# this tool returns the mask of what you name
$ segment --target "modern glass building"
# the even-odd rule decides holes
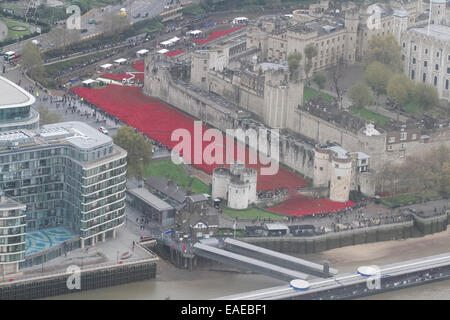
[[[82,122],[66,122],[44,126],[40,129],[32,130],[23,129],[5,132],[0,132],[0,188],[6,196],[25,206],[25,232],[55,227],[64,226],[80,237],[81,242],[80,246],[91,245],[110,237],[115,237],[116,229],[124,223],[126,183],[126,151],[115,145],[110,137]]]
[[[25,260],[25,212],[26,206],[4,196],[0,192],[0,275],[11,273],[17,273],[19,270],[19,263]]]
[[[0,132],[19,129],[37,129],[39,125],[39,113],[31,106],[35,103],[36,99],[25,90],[19,86],[18,86],[6,78],[0,77]]]

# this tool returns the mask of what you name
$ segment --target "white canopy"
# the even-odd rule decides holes
[[[144,54],[149,52],[150,51],[146,49],[142,49],[142,50],[137,51],[137,54]]]
[[[4,54],[6,55],[10,55],[16,53],[13,51],[9,51]]]
[[[200,30],[191,30],[193,31],[189,31],[189,34],[193,35],[197,35],[202,33],[202,31]]]
[[[180,38],[176,37],[174,37],[169,40],[167,40],[171,42],[174,43],[180,40]]]
[[[100,67],[100,68],[107,69],[112,67],[112,64],[107,63],[109,64],[105,64],[101,66]]]
[[[119,58],[121,59],[118,59],[113,62],[118,63],[119,63],[119,64],[127,61],[127,59],[123,58]]]
[[[165,46],[171,45],[172,43],[172,41],[168,40],[161,42],[160,45]]]
[[[166,49],[162,49],[157,52],[160,54],[164,54],[170,51]]]
[[[82,83],[88,85],[97,81],[93,80],[94,79],[88,79],[83,81],[82,82]]]

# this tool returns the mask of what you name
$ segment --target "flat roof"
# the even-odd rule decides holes
[[[128,60],[124,58],[121,58],[116,60],[113,62],[120,63],[125,62]]]
[[[164,54],[170,51],[166,49],[162,49],[157,52],[160,54]]]
[[[139,198],[150,205],[155,208],[159,211],[174,209],[174,207],[170,205],[166,202],[159,198],[148,190],[144,188],[136,188],[134,189],[128,190],[131,194]]]
[[[112,67],[112,64],[108,63],[106,64],[105,64],[99,67],[106,69]]]
[[[96,82],[96,81],[92,79],[88,79],[81,82],[84,84],[90,84]]]
[[[79,149],[84,150],[88,150],[112,143],[112,138],[102,133],[101,132],[85,123],[77,121],[72,121],[70,122],[66,122],[44,125],[38,132],[40,137],[46,140],[54,140],[63,138],[68,143],[73,145]]]
[[[25,90],[11,81],[5,78],[0,76],[0,109],[20,107],[28,106],[34,104],[36,100],[35,98]]]
[[[137,51],[138,54],[142,54],[147,53],[150,51],[146,49],[144,49]]]
[[[432,24],[429,29],[429,36],[439,40],[449,41],[450,43],[450,27],[442,25]],[[410,30],[424,35],[428,35],[428,27],[423,27],[425,28],[413,28]]]
[[[268,223],[267,222],[266,227],[269,231],[276,230],[289,230],[289,229],[286,225],[278,223]]]

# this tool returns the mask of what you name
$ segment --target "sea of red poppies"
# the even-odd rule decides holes
[[[191,134],[189,146],[193,146],[190,153],[186,150],[180,150],[186,160],[189,153],[194,166],[210,174],[219,165],[206,163],[203,159],[205,148],[209,145],[213,146],[215,142],[201,141],[195,145],[194,140],[194,119],[159,100],[144,95],[139,87],[134,87],[115,85],[109,85],[105,88],[92,90],[93,89],[77,87],[73,89],[73,92],[95,105],[118,118],[171,149],[175,147],[182,140],[172,141],[171,136],[175,129],[184,129]],[[308,182],[301,177],[292,173],[286,169],[280,167],[278,173],[274,175],[258,175],[258,190],[270,190],[284,188],[305,187]],[[260,163],[249,165],[250,150],[246,149],[245,156],[245,161],[248,166],[256,168],[259,172],[264,165]],[[219,154],[226,155],[225,149],[226,141],[215,144]],[[202,126],[200,131],[204,132],[208,127]],[[195,163],[196,156],[200,159],[200,163]],[[212,150],[211,155],[216,157],[216,152]],[[222,134],[221,139],[226,140]],[[234,153],[237,155],[236,147]],[[237,160],[244,161],[242,158]]]
[[[186,138],[191,150],[180,150],[186,160],[190,155],[191,162],[194,166],[210,174],[219,165],[205,163],[202,157],[205,153],[206,149],[215,146],[217,151],[210,152],[213,157],[216,153],[225,155],[226,138],[220,134],[218,139],[223,139],[223,143],[216,140],[195,142],[194,133],[194,118],[185,114],[157,99],[144,95],[139,87],[115,85],[109,85],[100,89],[91,89],[83,87],[74,88],[73,92],[86,100],[118,118],[129,125],[144,133],[155,140],[171,149],[178,145],[181,140],[171,139],[172,133],[177,129],[183,129],[191,136]],[[347,207],[354,206],[352,202],[341,203],[323,199],[313,199],[296,195],[279,205],[268,210],[287,215],[303,215],[315,213],[337,211]],[[249,164],[249,157],[254,153],[246,148],[245,159],[237,157],[241,161],[245,161],[246,166],[258,169],[258,182],[257,187],[258,191],[271,190],[283,188],[291,189],[294,194],[297,187],[305,187],[308,181],[281,166],[275,175],[261,175],[261,168],[266,167],[260,163],[254,164]],[[196,136],[201,136],[208,127],[200,124],[197,129],[202,133]],[[200,157],[201,163],[194,163],[196,155]],[[236,145],[233,153],[237,154]]]
[[[285,215],[293,216],[310,215],[315,213],[328,212],[333,212],[345,209],[346,208],[353,207],[354,203],[352,201],[342,202],[335,202],[328,199],[314,199],[301,195],[295,195],[279,205],[267,210]]]
[[[193,41],[201,45],[202,45],[209,42],[226,35],[230,33],[238,30],[242,28],[242,26],[239,26],[239,27],[222,30],[212,31],[208,38],[204,39],[194,39]]]
[[[143,61],[138,61],[133,63],[133,67],[136,71],[140,72],[144,72],[145,68],[145,62]]]
[[[173,57],[178,55],[184,52],[185,50],[182,49],[182,50],[171,51],[166,53],[165,55],[169,57]]]

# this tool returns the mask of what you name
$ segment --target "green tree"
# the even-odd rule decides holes
[[[369,42],[368,49],[364,57],[363,61],[365,66],[369,66],[372,62],[377,61],[386,65],[390,68],[395,72],[401,71],[402,67],[401,49],[393,35],[387,35],[383,36],[376,36],[372,38]]]
[[[302,54],[299,52],[293,52],[288,55],[288,65],[290,73],[290,76],[291,80],[299,80],[300,78],[300,63],[302,58]]]
[[[43,61],[42,55],[38,46],[37,46],[30,41],[25,44],[22,50],[21,62],[24,69],[29,71],[30,76],[34,77],[38,77],[42,76],[44,72]]]
[[[47,107],[43,105],[39,105],[38,108],[38,110],[40,118],[40,122],[39,122],[41,126],[43,125],[56,123],[61,122],[62,117],[61,116],[60,114],[50,112]]]
[[[376,95],[376,100],[381,94],[386,94],[387,86],[390,79],[393,75],[393,73],[390,68],[386,65],[377,61],[373,61],[367,68],[364,75],[366,81]]]
[[[140,179],[143,177],[143,172],[145,167],[150,163],[152,156],[152,141],[139,132],[135,132],[133,128],[128,126],[124,126],[119,128],[116,135],[113,139],[114,143],[126,150],[128,154],[127,157],[128,167],[127,172],[128,176],[133,177]]]
[[[439,103],[439,97],[436,88],[431,85],[422,83],[419,83],[415,85],[413,98],[416,102],[425,109],[428,109],[437,106]]]
[[[322,73],[315,73],[313,77],[313,82],[315,82],[319,89],[319,91],[324,89],[325,88],[326,78],[324,74]]]
[[[414,83],[406,76],[402,74],[397,74],[392,76],[388,83],[387,90],[387,94],[391,100],[392,100],[397,104],[401,105],[405,105],[409,102],[412,97],[413,92],[414,88]]]
[[[313,65],[312,59],[317,56],[318,52],[318,51],[317,47],[313,44],[308,44],[304,50],[305,56],[307,59],[305,66],[305,72],[308,78]]]
[[[122,33],[126,28],[130,26],[130,20],[128,16],[124,16],[116,14],[110,14],[105,17],[102,22],[102,29],[106,35],[113,35],[116,39],[115,38],[116,42],[121,37]]]
[[[361,108],[365,106],[370,105],[373,101],[373,95],[369,87],[364,83],[358,83],[349,88],[347,94],[349,98],[353,103],[356,107]]]

